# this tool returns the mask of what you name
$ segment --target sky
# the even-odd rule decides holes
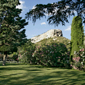
[[[58,29],[62,30],[63,36],[64,37],[71,40],[71,26],[72,20],[74,16],[72,16],[68,19],[69,21],[69,23],[66,23],[65,26],[62,26],[62,24],[59,24],[59,25],[55,27],[55,25],[49,25],[46,18],[42,17],[44,18],[41,18],[41,20],[37,20],[35,24],[32,24],[34,23],[30,20],[31,21],[25,20],[29,22],[28,25],[25,26],[27,39],[29,39],[33,37],[41,34],[46,32],[51,29]],[[36,4],[46,4],[56,2],[61,0],[19,0],[21,4],[22,5],[19,5],[16,7],[22,9],[22,13],[19,15],[23,18],[25,18],[25,14],[28,12],[30,12],[28,11],[35,7]]]

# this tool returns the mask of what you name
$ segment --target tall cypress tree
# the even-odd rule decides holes
[[[71,52],[70,56],[73,57],[74,53],[74,51],[79,51],[81,45],[82,46],[83,46],[84,38],[84,30],[82,25],[82,21],[81,17],[77,16],[75,16],[72,21],[71,30]]]
[[[2,22],[2,24],[0,30],[0,52],[2,52],[4,54],[3,59],[3,65],[5,65],[6,61],[7,54],[10,52],[18,51],[17,50],[17,46],[19,46],[23,44],[27,41],[25,33],[25,29],[23,29],[25,25],[29,24],[24,20],[26,19],[21,19],[23,18],[18,15],[20,14],[22,10],[15,7],[17,6],[13,5],[11,8],[10,6],[8,11],[7,9],[7,15]],[[7,0],[3,0],[5,1]]]

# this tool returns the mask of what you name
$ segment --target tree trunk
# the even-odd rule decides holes
[[[4,54],[3,59],[3,66],[7,64],[6,63],[7,54],[8,53]]]

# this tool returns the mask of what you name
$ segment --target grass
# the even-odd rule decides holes
[[[8,64],[5,66],[0,65],[0,85],[85,85],[85,72],[71,69],[67,69],[55,68],[45,67],[38,65],[24,65],[14,64],[10,65],[12,64]]]

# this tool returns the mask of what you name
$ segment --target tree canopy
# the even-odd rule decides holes
[[[4,16],[4,19],[1,21],[0,36],[0,52],[5,53],[3,54],[6,55],[7,58],[7,54],[10,52],[14,52],[17,51],[17,47],[24,44],[27,40],[25,33],[25,31],[24,26],[28,24],[24,18],[23,20],[21,16],[20,18],[20,14],[22,10],[23,9],[19,9],[15,7],[19,4],[18,3],[17,0],[3,0],[5,1],[1,1],[0,6],[3,8],[2,11],[0,11],[0,13],[2,13],[3,15],[1,16],[0,17],[1,18]],[[6,56],[4,56],[3,61],[4,61],[3,65],[5,65],[5,59],[6,61],[5,57]],[[4,12],[6,12],[6,15],[4,15],[3,13]],[[12,1],[14,2],[11,2]],[[7,10],[4,10],[5,9]]]
[[[10,8],[16,7],[16,6],[20,4],[19,1],[20,0],[0,0],[0,27],[1,29],[1,24],[4,19],[4,17],[7,17],[9,12],[10,12]]]
[[[1,23],[0,34],[0,51],[3,52],[11,50],[12,51],[11,47],[12,48],[16,46],[17,48],[17,46],[23,44],[24,41],[26,41],[25,29],[23,29],[25,25],[29,24],[24,20],[26,19],[21,19],[23,18],[18,15],[21,13],[22,9],[19,9],[15,7],[19,4],[19,0],[5,0],[3,1],[1,0],[0,7],[1,8],[2,8],[0,12],[0,14],[4,14],[2,13],[6,11],[7,12],[6,15],[4,15],[0,16],[0,18],[4,16],[4,20],[0,22],[3,22]],[[12,1],[14,2],[11,2]]]
[[[43,4],[37,4],[35,7],[35,9],[31,9],[30,11],[26,13],[26,19],[32,19],[33,23],[35,23],[37,19],[39,19],[45,16],[45,17],[48,16],[48,19],[47,20],[49,24],[55,24],[57,27],[61,22],[63,26],[64,24],[65,26],[65,22],[70,22],[68,21],[68,17],[69,17],[73,15],[75,15],[75,10],[77,12],[77,16],[80,16],[82,19],[84,24],[85,22],[85,0],[75,0],[77,1],[73,0],[61,0],[61,1],[53,3]]]

